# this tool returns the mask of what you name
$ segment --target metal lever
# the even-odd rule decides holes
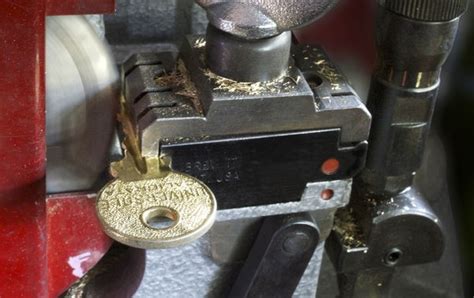
[[[291,297],[293,294],[319,242],[319,229],[309,214],[299,214],[295,215],[289,215],[270,217],[265,220],[255,242],[243,267],[236,281],[233,286],[229,296],[234,298],[243,297]]]

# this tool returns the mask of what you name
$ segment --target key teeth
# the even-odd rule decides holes
[[[141,178],[142,174],[137,168],[134,160],[126,150],[125,155],[123,159],[119,161],[111,163],[110,168],[110,174],[115,178],[119,178],[125,180],[137,180]]]
[[[145,169],[143,172],[138,169],[136,162],[132,155],[125,151],[125,155],[123,159],[119,161],[111,163],[109,172],[114,178],[119,179],[125,181],[132,181],[152,179],[163,177],[167,175],[171,170],[171,160],[168,156],[154,157],[150,157],[144,158]]]

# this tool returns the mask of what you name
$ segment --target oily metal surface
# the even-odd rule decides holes
[[[106,233],[111,237],[124,244],[143,249],[174,247],[188,243],[198,238],[207,232],[214,222],[216,211],[216,202],[213,194],[205,185],[190,176],[174,172],[170,172],[162,178],[132,181],[125,181],[117,179],[108,184],[100,193],[97,204],[97,213]],[[159,217],[166,216],[174,222],[169,228],[154,228],[146,223],[154,213]]]

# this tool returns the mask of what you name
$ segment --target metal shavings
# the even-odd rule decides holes
[[[339,82],[343,80],[343,76],[337,72],[337,71],[327,60],[323,59],[319,59],[315,61],[314,60],[314,64],[317,68],[317,71],[323,76],[327,78],[331,84],[331,88],[333,92],[334,91],[340,90],[341,86]]]
[[[299,83],[301,78],[299,76],[295,78],[287,75],[282,76],[279,78],[272,81],[256,82],[240,82],[230,79],[222,77],[214,73],[211,70],[207,69],[204,72],[205,75],[215,83],[216,87],[214,87],[214,91],[223,91],[231,93],[242,93],[252,95],[259,95],[263,93],[279,93],[284,90],[292,89]]]
[[[364,247],[366,246],[362,239],[363,239],[363,234],[359,227],[356,223],[355,218],[353,214],[352,209],[345,208],[338,210],[335,217],[335,221],[333,229],[337,234],[339,234],[343,242],[344,247],[348,248],[348,249]]]
[[[183,61],[179,59],[176,66],[175,70],[170,74],[164,73],[158,76],[155,80],[158,85],[166,86],[173,89],[176,95],[183,96],[191,100],[195,108],[199,113],[203,113],[202,105],[199,99],[197,89],[191,78],[187,69]]]
[[[194,48],[198,49],[199,58],[204,76],[205,74],[216,86],[212,89],[215,91],[222,91],[230,93],[240,93],[250,95],[259,95],[263,93],[279,93],[293,89],[299,84],[301,77],[293,77],[290,75],[286,74],[272,81],[254,82],[240,82],[217,75],[209,69],[205,68],[206,60],[204,49],[206,42],[205,38],[200,37],[194,41]],[[289,66],[289,70],[291,70],[292,66]]]
[[[366,198],[368,205],[372,207],[376,207],[378,203],[378,202],[374,197],[370,196],[366,196]]]
[[[285,77],[292,81],[295,85],[298,85],[301,79],[300,75],[299,77],[298,75],[296,79],[290,76]]]
[[[198,49],[203,48],[206,46],[206,42],[205,38],[201,37],[197,39],[196,39],[194,43],[194,48]]]
[[[315,68],[318,73],[323,76],[330,82],[332,91],[339,91],[342,87],[340,82],[346,80],[337,70],[317,48],[307,47],[301,51],[304,54],[308,54],[311,58],[315,59],[311,66]],[[307,60],[310,59],[306,57],[303,59]]]
[[[161,143],[165,144],[178,143],[186,143],[198,141],[204,141],[209,140],[212,138],[210,136],[206,135],[201,135],[203,136],[195,137],[182,137],[164,138],[160,139]]]

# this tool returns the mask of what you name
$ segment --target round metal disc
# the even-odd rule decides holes
[[[209,188],[195,178],[179,173],[171,172],[162,178],[151,179],[138,181],[125,181],[117,179],[108,184],[100,193],[97,204],[97,213],[106,233],[115,240],[129,246],[145,249],[177,247],[192,242],[206,233],[214,223],[216,212],[216,200]]]

